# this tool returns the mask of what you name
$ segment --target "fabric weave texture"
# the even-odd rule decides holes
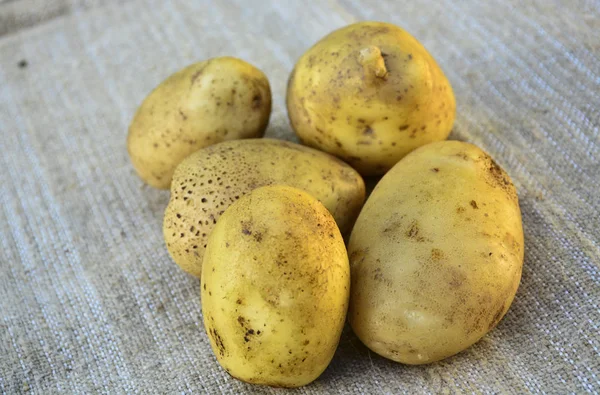
[[[319,2],[279,1],[0,0],[0,393],[261,393],[351,394],[408,393],[600,393],[600,5],[599,1],[463,1],[441,0],[389,1],[331,0]],[[511,309],[498,327],[469,349],[445,361],[426,366],[405,366],[382,358],[367,350],[347,327],[329,369],[312,385],[291,391],[248,385],[231,378],[216,362],[202,325],[198,280],[183,273],[169,258],[162,236],[162,215],[170,194],[143,185],[129,162],[125,145],[128,124],[142,99],[167,76],[191,63],[219,55],[235,55],[260,67],[270,79],[274,101],[267,136],[295,140],[285,112],[285,87],[291,68],[302,53],[329,31],[359,20],[380,20],[398,24],[419,39],[440,64],[454,88],[458,113],[451,138],[473,142],[488,152],[509,173],[518,189],[526,239],[525,261],[521,285]]]

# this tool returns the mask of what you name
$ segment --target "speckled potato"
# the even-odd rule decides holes
[[[233,376],[246,382],[284,387],[296,387],[308,384],[317,378],[329,364],[337,347],[345,320],[350,288],[348,259],[343,239],[332,216],[320,202],[305,192],[288,186],[267,186],[256,189],[228,208],[218,221],[208,240],[201,281],[201,294],[204,325],[209,337],[212,348],[221,366]]]
[[[262,137],[269,120],[271,109],[271,95],[269,83],[265,75],[255,67],[239,59],[231,57],[221,57],[194,64],[172,75],[151,92],[139,108],[130,126],[127,142],[128,151],[134,167],[140,177],[147,183],[157,188],[168,189],[175,168],[184,158],[201,148],[226,140]]]
[[[298,61],[289,79],[287,93],[287,107],[291,123],[298,136],[304,143],[335,155],[345,160],[364,175],[376,175],[383,174],[408,153],[425,144],[446,139],[450,132],[455,118],[455,100],[452,89],[446,77],[433,58],[419,42],[407,32],[392,24],[375,22],[360,22],[339,29],[326,36],[306,52]]]
[[[464,142],[446,141],[424,146],[405,157],[384,176],[367,201],[353,229],[348,248],[351,264],[352,287],[349,320],[356,334],[374,352],[396,361],[408,364],[421,364],[437,361],[455,354],[475,343],[498,323],[511,305],[520,281],[523,262],[524,244],[520,210],[516,190],[506,173],[484,152],[476,146]]]
[[[330,155],[291,142],[269,139],[250,139],[225,142],[200,150],[184,160],[176,169],[171,190],[171,198],[165,213],[163,230],[167,247],[172,258],[182,269],[195,276],[200,276],[206,240],[218,218],[231,203],[257,187],[272,184],[285,184],[305,190],[323,203],[330,211],[343,232],[349,232],[365,200],[365,187],[362,177],[347,164]]]

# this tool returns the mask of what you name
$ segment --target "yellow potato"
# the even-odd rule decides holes
[[[221,57],[194,64],[172,75],[151,92],[137,111],[129,129],[127,144],[129,155],[136,171],[145,182],[157,188],[168,189],[175,168],[184,158],[201,148],[226,140],[260,137],[264,134],[271,113],[271,95],[269,83],[265,75],[255,67],[239,59],[228,57]]]
[[[269,186],[256,189],[228,208],[219,220],[209,238],[201,280],[201,294],[204,325],[209,337],[212,348],[221,366],[233,376],[246,382],[284,387],[298,387],[312,382],[325,370],[334,355],[345,320],[350,287],[348,259],[343,239],[331,215],[325,207],[310,195],[298,189],[286,186]]]
[[[375,22],[360,22],[339,29],[326,36],[306,52],[297,63],[288,83],[287,96],[287,107],[291,123],[297,134],[304,143],[335,155],[345,160],[364,175],[376,175],[383,174],[408,153],[425,144],[446,139],[450,132],[455,118],[455,100],[452,89],[444,74],[432,57],[416,39],[400,28],[392,24]]]
[[[348,249],[350,255],[352,284],[349,320],[356,334],[370,349],[383,356],[407,364],[421,364],[436,361],[458,353],[476,342],[498,323],[511,305],[520,281],[523,261],[524,243],[520,211],[516,191],[509,177],[488,155],[476,146],[464,142],[446,141],[425,146],[408,155],[383,177],[367,201],[352,232]]]
[[[201,150],[188,157],[178,166],[173,179],[170,201],[165,213],[163,229],[167,247],[172,258],[182,269],[195,276],[200,277],[204,252],[208,237],[218,218],[229,205],[243,195],[260,186],[275,184],[285,184],[305,190],[323,203],[330,211],[343,233],[350,230],[365,198],[365,187],[361,176],[347,164],[327,154],[291,142],[269,139],[249,139],[221,143]]]

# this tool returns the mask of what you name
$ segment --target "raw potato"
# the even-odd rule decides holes
[[[397,164],[378,184],[359,215],[349,243],[352,285],[349,320],[356,334],[370,349],[383,356],[407,364],[423,364],[443,359],[463,350],[476,342],[496,325],[506,313],[517,291],[522,271],[524,242],[520,211],[516,191],[509,177],[487,154],[474,145],[455,141],[432,143],[414,151]]]
[[[218,218],[231,203],[257,187],[272,184],[286,184],[306,191],[318,199],[329,209],[343,233],[349,232],[365,200],[365,185],[360,175],[348,165],[329,155],[291,142],[269,139],[251,139],[225,142],[200,150],[189,157],[178,166],[173,179],[170,201],[165,213],[163,230],[167,247],[172,258],[182,269],[195,276],[200,277],[204,251],[208,237]]]
[[[201,148],[226,140],[262,137],[269,120],[271,109],[271,95],[269,83],[265,75],[255,67],[239,59],[231,57],[221,57],[194,64],[172,75],[157,87],[144,101],[138,110],[130,126],[127,144],[129,155],[136,171],[145,182],[157,188],[168,189],[175,168],[184,158]]]
[[[444,74],[430,54],[414,37],[395,25],[375,22],[360,22],[337,30],[326,36],[304,54],[297,63],[288,83],[287,96],[287,107],[291,123],[297,134],[304,143],[335,155],[345,160],[364,175],[376,175],[383,174],[408,153],[425,144],[446,139],[450,132],[455,118],[455,100],[452,89]]]
[[[326,208],[314,198],[301,190],[285,186],[267,186],[255,190],[228,208],[219,220],[209,239],[201,280],[201,293],[204,324],[213,350],[221,366],[233,376],[246,382],[284,387],[298,387],[312,382],[325,370],[334,355],[345,320],[350,286],[348,259],[343,239],[332,217]]]

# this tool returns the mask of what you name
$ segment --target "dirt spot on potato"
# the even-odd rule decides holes
[[[407,124],[404,125],[400,126],[399,129],[400,131],[404,131],[408,129],[411,126]]]
[[[449,287],[454,290],[461,287],[466,281],[467,279],[466,275],[462,272],[455,268],[451,267],[447,269],[447,271],[449,280],[448,283]]]
[[[458,208],[457,206],[456,212],[459,214],[464,213],[466,211],[464,207],[460,206]]]
[[[455,156],[460,158],[466,161],[470,160],[469,159],[469,156],[464,152],[461,151],[461,152],[456,153]]]
[[[393,283],[390,279],[385,277],[381,268],[377,268],[373,270],[373,280],[383,284],[389,287],[393,287]],[[377,258],[376,263],[380,263],[380,262],[379,258],[378,260]]]
[[[191,85],[193,85],[196,81],[203,73],[204,69],[206,68],[208,64],[206,64],[203,66],[192,75],[190,81]]]
[[[421,231],[418,223],[415,219],[410,225],[405,234],[407,238],[418,242],[422,242],[426,239],[421,235]]]
[[[431,250],[431,259],[436,262],[442,260],[445,256],[445,255],[442,250],[435,248]]]
[[[226,349],[224,345],[223,340],[215,328],[209,328],[209,333],[211,337],[215,343],[217,347],[218,351],[221,356],[224,356],[225,354]]]
[[[365,260],[366,255],[368,251],[367,249],[357,249],[359,250],[352,251],[349,256],[349,260],[351,265],[355,265],[360,264]]]
[[[386,234],[389,236],[394,236],[397,230],[401,227],[403,223],[402,219],[404,218],[404,215],[400,216],[397,216],[394,220],[389,222],[383,230],[382,233]]]
[[[262,96],[259,94],[255,94],[252,99],[252,109],[256,110],[260,108],[262,104]]]
[[[252,235],[251,224],[247,221],[241,221],[241,227],[242,225],[241,233],[245,235]]]
[[[475,200],[471,200],[470,203],[471,207],[474,209],[478,209],[478,208],[477,204]]]
[[[504,303],[496,312],[493,317],[491,323],[490,321],[489,330],[490,330],[494,328],[500,321],[503,318],[505,309]]]

